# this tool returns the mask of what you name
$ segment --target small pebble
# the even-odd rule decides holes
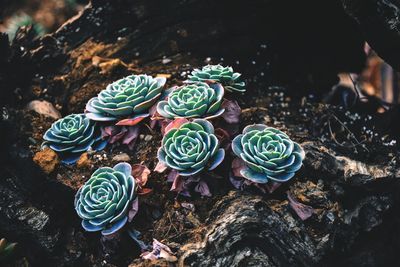
[[[127,162],[131,160],[130,156],[126,153],[120,153],[122,154],[115,155],[112,159],[112,161],[121,162]]]

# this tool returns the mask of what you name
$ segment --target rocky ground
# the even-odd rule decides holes
[[[328,68],[320,71],[324,81],[312,82],[300,73],[276,76],[282,70],[278,50],[273,50],[274,42],[254,41],[254,48],[239,55],[229,53],[223,57],[211,50],[206,54],[192,44],[202,43],[210,37],[190,37],[195,26],[171,20],[163,30],[157,29],[146,18],[154,8],[141,2],[123,12],[119,6],[93,0],[93,5],[58,31],[35,41],[26,28],[11,46],[2,41],[4,54],[0,80],[5,87],[1,137],[2,165],[0,172],[0,234],[19,244],[14,258],[16,266],[184,266],[369,266],[388,265],[396,260],[396,253],[399,248],[399,155],[397,128],[393,123],[398,117],[395,109],[381,114],[373,113],[376,103],[356,101],[354,105],[346,106],[340,100],[322,104],[321,95],[335,83],[336,71]],[[263,193],[254,188],[239,192],[228,182],[229,164],[224,164],[211,174],[213,197],[178,197],[171,191],[165,175],[153,171],[157,163],[156,153],[162,137],[160,131],[145,127],[133,151],[121,146],[109,146],[102,151],[86,153],[74,167],[61,165],[53,151],[40,149],[43,134],[59,116],[82,112],[87,101],[112,81],[132,73],[168,77],[168,87],[182,82],[193,68],[211,63],[229,64],[246,76],[247,94],[235,96],[242,108],[240,128],[252,123],[262,123],[279,128],[304,147],[306,154],[304,166],[294,178],[271,193]],[[154,191],[140,199],[140,210],[133,225],[142,233],[142,240],[149,245],[154,238],[171,247],[173,256],[153,262],[141,259],[139,246],[127,236],[122,236],[118,243],[102,241],[98,233],[85,233],[73,208],[74,193],[99,166],[114,166],[119,161],[145,164],[151,171],[147,185]],[[135,27],[128,23],[135,13]],[[157,13],[156,17],[162,21],[165,17]],[[171,33],[162,36],[160,30]],[[31,103],[39,99],[47,102]]]

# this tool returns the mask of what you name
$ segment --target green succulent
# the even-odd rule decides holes
[[[221,65],[207,65],[201,69],[197,69],[193,70],[189,76],[188,82],[207,82],[211,81],[221,83],[224,88],[228,91],[234,92],[234,91],[242,93],[246,91],[244,82],[240,80],[241,74],[233,71],[233,67],[225,67]]]
[[[89,100],[86,106],[86,116],[92,120],[97,121],[114,121],[128,118],[132,120],[143,117],[147,117],[150,108],[160,97],[164,86],[166,82],[166,78],[160,77],[154,78],[147,75],[131,75],[114,82],[110,84],[95,97]]]
[[[221,106],[224,94],[224,90],[220,84],[215,84],[209,85],[206,83],[192,83],[173,89],[169,94],[166,100],[160,101],[157,106],[157,111],[162,117],[170,119],[181,118],[201,118],[210,119],[221,115],[225,111]]]
[[[69,164],[75,163],[82,153],[90,149],[97,150],[103,149],[106,143],[101,140],[101,135],[100,130],[96,128],[96,124],[85,116],[85,114],[72,114],[58,120],[52,124],[51,128],[47,130],[43,137],[45,141],[42,143],[42,147],[48,147],[57,152],[64,163]]]
[[[75,209],[78,215],[82,220],[82,226],[85,230],[90,232],[101,231],[103,235],[109,235],[121,229],[127,222],[132,220],[134,214],[131,212],[136,200],[136,185],[135,180],[132,175],[132,167],[127,163],[123,162],[116,165],[112,168],[108,167],[102,167],[98,169],[92,174],[90,179],[79,189],[75,197]]]
[[[45,31],[44,27],[40,24],[35,22],[32,17],[24,13],[18,15],[16,15],[11,18],[8,24],[6,31],[9,37],[9,40],[12,41],[15,37],[16,33],[20,27],[33,25],[32,26],[34,31],[35,31],[36,35],[40,36],[44,35],[46,31]]]
[[[188,176],[196,174],[205,169],[212,170],[218,166],[222,161],[225,155],[225,150],[219,147],[219,142],[217,138],[214,134],[214,128],[212,124],[206,120],[202,119],[196,119],[191,122],[184,123],[177,128],[169,130],[164,136],[162,140],[162,145],[158,151],[158,159],[169,167],[178,171],[181,176]]]
[[[6,239],[5,238],[1,238],[3,239],[0,239],[0,262],[5,261],[11,256],[14,251],[17,244],[18,243],[8,243]]]
[[[244,178],[256,183],[266,183],[269,179],[278,182],[283,182],[292,178],[296,172],[301,168],[303,160],[305,156],[304,151],[301,146],[294,142],[284,133],[277,129],[260,124],[254,124],[246,127],[241,134],[234,138],[232,145],[233,152],[244,161],[245,167],[239,171]]]

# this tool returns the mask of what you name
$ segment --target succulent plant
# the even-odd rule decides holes
[[[75,209],[78,215],[82,220],[82,227],[87,231],[91,232],[100,231],[104,235],[109,235],[114,233],[123,227],[127,222],[132,220],[137,210],[136,182],[131,173],[133,168],[127,163],[123,162],[116,165],[112,168],[108,167],[102,167],[98,169],[92,174],[90,179],[77,191],[75,198]]]
[[[9,36],[9,40],[12,41],[14,38],[19,28],[24,26],[28,26],[32,25],[34,31],[37,36],[40,36],[45,34],[45,30],[43,26],[40,24],[35,22],[32,17],[24,13],[16,15],[15,15],[10,19],[6,31]]]
[[[9,258],[13,252],[17,244],[18,243],[8,243],[6,239],[5,238],[1,238],[3,239],[0,239],[0,262],[6,261]]]
[[[284,133],[277,129],[260,124],[255,124],[246,127],[241,134],[234,138],[232,145],[233,152],[244,161],[244,165],[240,172],[243,177],[255,183],[266,183],[269,179],[278,182],[283,182],[292,178],[296,172],[301,168],[303,160],[305,156],[304,152],[300,145],[294,142]]]
[[[157,106],[157,112],[163,117],[168,119],[183,118],[201,118],[210,119],[221,115],[225,109],[221,108],[224,92],[223,87],[219,84],[208,85],[207,83],[192,83],[173,89],[168,96],[166,100],[160,101]]]
[[[150,108],[161,96],[163,87],[166,83],[166,79],[162,77],[156,78],[146,75],[131,75],[114,82],[110,84],[95,97],[89,100],[86,106],[86,116],[92,120],[97,121],[118,121],[122,119],[128,119],[132,121],[139,120],[149,115],[148,112]]]
[[[48,147],[58,153],[64,163],[71,164],[77,160],[82,153],[90,149],[96,150],[100,150],[105,147],[105,142],[102,141],[100,131],[96,126],[96,124],[90,120],[83,114],[71,114],[54,122],[50,128],[45,133],[43,137],[45,141],[42,143],[42,147]]]
[[[232,67],[226,67],[219,65],[209,65],[205,66],[201,69],[197,69],[193,70],[189,78],[188,82],[209,82],[209,81],[221,83],[226,90],[232,92],[234,91],[242,93],[246,91],[244,82],[240,80],[241,74],[233,71]]]
[[[211,123],[203,119],[196,119],[191,122],[186,122],[179,126],[168,131],[164,136],[162,141],[162,145],[158,151],[158,159],[169,167],[178,171],[179,175],[184,176],[190,176],[196,174],[205,169],[212,170],[218,166],[222,161],[225,155],[225,150],[219,147],[219,142],[217,138],[214,134],[214,128]]]

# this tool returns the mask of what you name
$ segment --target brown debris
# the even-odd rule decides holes
[[[88,153],[83,153],[80,157],[76,163],[77,167],[80,168],[86,168],[91,166],[91,161],[88,156]]]
[[[44,150],[37,152],[33,158],[33,160],[36,164],[40,166],[40,167],[45,173],[49,174],[54,171],[59,162],[58,154],[49,148],[45,148]]]

